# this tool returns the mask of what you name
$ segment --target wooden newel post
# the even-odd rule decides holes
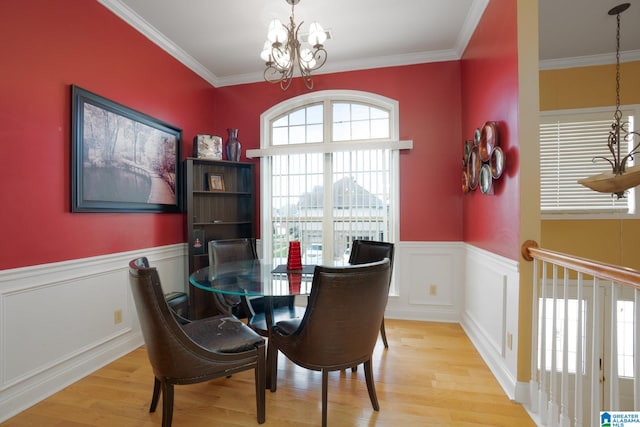
[[[522,244],[521,249],[521,254],[523,258],[527,261],[532,261],[533,259],[529,252],[529,248],[538,248],[539,246],[537,242],[533,240],[527,240]]]

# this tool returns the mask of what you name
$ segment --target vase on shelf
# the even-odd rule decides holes
[[[236,162],[240,161],[241,148],[241,144],[237,137],[238,133],[238,129],[227,128],[228,138],[226,142],[226,148],[225,146],[227,160],[232,161],[236,161]]]

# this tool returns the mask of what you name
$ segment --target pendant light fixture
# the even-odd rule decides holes
[[[634,159],[634,156],[640,152],[640,141],[635,144],[635,138],[640,136],[638,132],[629,131],[629,123],[622,121],[622,113],[620,109],[620,14],[629,8],[630,3],[623,3],[609,10],[608,14],[616,16],[617,21],[616,44],[616,109],[614,115],[614,121],[611,125],[612,129],[609,133],[607,145],[614,159],[602,157],[594,157],[594,162],[598,160],[605,160],[609,162],[612,168],[612,172],[602,173],[579,180],[578,183],[598,192],[615,194],[618,198],[624,198],[627,190],[636,186],[640,185],[640,165],[627,167],[627,162]],[[627,155],[622,152],[622,144],[628,144],[634,148]]]

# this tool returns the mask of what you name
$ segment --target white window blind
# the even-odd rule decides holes
[[[542,114],[540,126],[540,179],[541,189],[540,200],[542,213],[550,214],[557,213],[613,213],[618,212],[627,213],[634,210],[630,208],[634,203],[634,189],[630,190],[627,198],[618,199],[610,194],[596,192],[583,186],[576,181],[599,173],[611,171],[611,166],[606,160],[593,158],[602,157],[612,160],[612,155],[607,146],[607,141],[613,119],[612,114],[613,109],[598,110],[590,109],[582,113],[573,111],[569,113],[565,112],[548,113]],[[628,121],[630,126],[633,127],[633,115],[623,114],[623,121]],[[623,153],[628,153],[628,143],[621,146]]]

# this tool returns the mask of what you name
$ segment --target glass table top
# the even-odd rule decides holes
[[[207,291],[233,295],[262,296],[308,295],[310,293],[315,265],[304,265],[302,270],[287,270],[285,265],[280,265],[275,267],[271,264],[264,263],[260,260],[247,260],[220,264],[215,268],[206,267],[196,271],[189,278],[191,284],[199,288]]]

